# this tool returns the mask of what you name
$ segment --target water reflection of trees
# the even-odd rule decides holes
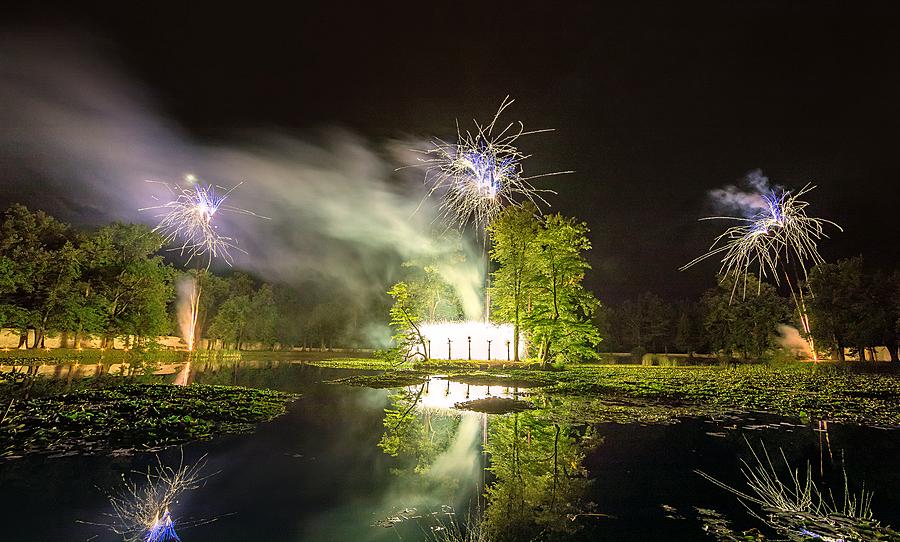
[[[490,468],[495,480],[485,489],[486,503],[482,527],[492,540],[531,540],[537,537],[547,540],[562,539],[574,533],[580,525],[579,516],[590,512],[590,505],[583,498],[590,482],[583,464],[583,444],[593,440],[591,432],[551,419],[547,411],[538,410],[491,418],[486,450],[490,455]]]
[[[476,482],[484,499],[470,516],[470,522],[478,520],[482,539],[502,541],[525,540],[561,540],[570,538],[595,512],[585,497],[590,482],[583,464],[585,446],[597,445],[592,429],[570,423],[558,412],[545,409],[503,415],[465,414],[419,407],[423,387],[412,387],[392,394],[384,418],[384,433],[379,445],[388,455],[407,458],[406,467],[394,471],[399,477],[417,476],[419,483],[428,488],[430,481],[445,485],[447,502],[462,480],[459,476],[447,477],[434,469],[435,462],[454,447],[460,433],[465,432],[468,424],[477,424],[487,462],[482,462],[481,452],[476,445],[466,453],[472,454],[480,467]]]

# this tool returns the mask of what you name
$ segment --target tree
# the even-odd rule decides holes
[[[493,305],[492,315],[495,320],[513,323],[513,361],[520,361],[519,345],[522,323],[527,310],[528,294],[537,282],[538,274],[537,262],[540,255],[538,241],[540,226],[535,216],[537,210],[531,203],[519,207],[507,207],[489,227],[489,232],[493,241],[490,257],[498,264],[497,270],[492,273],[492,286],[490,295]]]
[[[68,329],[76,323],[83,300],[79,294],[79,282],[83,255],[76,243],[75,235],[68,226],[41,211],[32,212],[22,205],[15,204],[6,211],[0,230],[0,285],[2,297],[0,309],[6,324],[19,328],[23,333],[23,338],[27,341],[27,329],[33,329],[35,334],[33,348],[41,347],[46,332]]]
[[[144,225],[113,223],[99,230],[85,241],[85,296],[102,311],[104,320],[103,332],[105,341],[122,336],[133,336],[137,342],[169,332],[171,324],[166,311],[167,304],[174,298],[174,270],[155,254],[162,246],[163,238]]]
[[[416,356],[420,356],[427,361],[430,354],[426,340],[419,327],[420,318],[411,299],[408,286],[405,282],[397,282],[387,293],[394,299],[394,303],[390,310],[390,324],[395,332],[393,339],[397,353],[404,362]]]
[[[835,352],[840,361],[845,361],[845,348],[859,344],[860,339],[856,324],[864,315],[859,312],[863,304],[864,290],[863,262],[861,257],[838,261],[834,264],[819,264],[811,270],[807,285],[810,292],[807,302],[809,306],[811,328],[814,338],[819,345],[829,345],[831,350]]]
[[[540,227],[536,241],[539,248],[539,257],[535,265],[538,276],[530,290],[530,309],[524,322],[532,338],[539,346],[539,358],[545,367],[553,360],[564,361],[597,357],[595,346],[602,340],[591,319],[598,303],[595,297],[582,286],[585,271],[590,268],[582,253],[592,248],[587,236],[588,229],[585,223],[556,214],[545,217]]]
[[[246,335],[248,339],[265,344],[270,347],[277,341],[276,332],[276,320],[278,316],[275,301],[274,292],[271,285],[263,284],[253,295],[250,300],[249,313],[246,329]]]
[[[240,350],[244,339],[244,335],[249,317],[250,305],[250,297],[242,294],[226,299],[219,307],[215,317],[210,325],[209,332],[211,336],[222,340],[226,345],[231,344],[236,349]]]
[[[453,287],[445,278],[448,270],[465,258],[460,254],[453,254],[448,261],[447,257],[433,257],[426,261],[408,261],[403,263],[403,267],[407,270],[407,276],[404,282],[408,285],[410,300],[414,310],[421,320],[426,321],[449,320],[460,320],[463,316],[463,310],[461,302]]]
[[[761,283],[752,275],[746,278],[748,291],[760,292],[756,295],[749,295],[740,299],[732,296],[734,282],[734,278],[727,278],[721,281],[718,287],[704,293],[702,303],[705,311],[704,328],[710,346],[717,351],[721,351],[730,357],[736,352],[740,352],[744,359],[762,360],[777,333],[778,325],[788,322],[791,314],[788,300],[779,295],[774,287],[766,283]]]
[[[624,335],[621,340],[632,349],[639,347],[656,353],[664,346],[668,345],[668,340],[671,334],[670,323],[673,310],[671,306],[666,303],[658,296],[650,292],[645,292],[633,300],[624,301],[617,312],[622,324]]]

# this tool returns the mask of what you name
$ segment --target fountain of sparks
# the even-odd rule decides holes
[[[779,268],[784,264],[791,264],[796,276],[792,282],[788,269],[783,269],[784,277],[790,289],[799,313],[801,324],[812,351],[814,361],[817,361],[808,314],[799,281],[807,279],[809,267],[825,262],[818,250],[818,240],[829,237],[825,232],[825,226],[832,226],[843,232],[839,225],[829,220],[808,216],[806,210],[809,203],[799,198],[815,189],[816,185],[808,184],[795,193],[789,191],[774,189],[762,195],[763,207],[752,217],[717,216],[704,218],[700,220],[727,220],[740,222],[717,236],[707,252],[679,269],[683,271],[713,256],[722,256],[719,274],[724,278],[733,277],[732,299],[742,283],[742,297],[746,296],[747,279],[755,266],[760,286],[763,278],[770,277],[780,285]]]
[[[506,96],[489,124],[482,124],[474,120],[474,130],[461,130],[457,122],[457,135],[455,143],[434,138],[429,149],[416,151],[424,156],[420,159],[425,169],[425,183],[430,187],[428,197],[437,194],[440,198],[440,215],[450,228],[464,229],[470,222],[483,239],[485,255],[485,323],[490,321],[489,281],[490,277],[489,239],[488,228],[506,206],[532,202],[539,210],[541,205],[550,205],[542,195],[555,193],[550,190],[536,188],[531,182],[537,178],[572,173],[568,171],[547,173],[531,176],[524,176],[522,164],[528,157],[515,146],[521,136],[553,131],[549,129],[526,131],[522,122],[511,122],[505,125],[498,124],[500,115],[515,101]]]
[[[147,181],[165,186],[171,198],[159,205],[143,208],[138,210],[160,210],[159,222],[153,231],[162,234],[164,244],[174,245],[171,250],[187,256],[187,265],[193,260],[206,259],[205,269],[209,268],[215,258],[220,258],[231,267],[233,263],[232,250],[245,252],[238,247],[235,239],[219,234],[214,218],[222,211],[265,218],[248,210],[226,205],[226,200],[241,183],[229,189],[219,187],[201,182],[196,176],[190,174],[185,176],[188,188],[159,181]],[[179,284],[179,319],[180,331],[189,351],[193,351],[195,346],[200,297],[202,290],[199,280],[200,268],[188,281]]]
[[[427,357],[431,359],[495,361],[511,361],[511,351],[514,334],[512,324],[496,324],[473,321],[463,322],[425,322],[418,325],[429,351]],[[525,352],[524,338],[520,336],[519,351]],[[414,351],[421,352],[423,346],[417,345]]]

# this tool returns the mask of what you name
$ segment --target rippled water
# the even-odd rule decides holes
[[[473,386],[433,378],[424,389],[376,390],[323,383],[359,372],[272,362],[200,365],[181,377],[197,382],[265,387],[303,393],[283,417],[261,425],[254,434],[227,437],[183,446],[186,463],[207,455],[206,474],[214,474],[204,486],[186,494],[171,510],[182,541],[362,541],[427,540],[438,527],[483,517],[482,527],[506,539],[577,540],[714,540],[703,533],[694,507],[712,508],[726,515],[741,530],[760,526],[731,495],[694,473],[697,468],[730,484],[742,487],[739,459],[751,457],[744,437],[773,451],[781,447],[793,465],[802,467],[809,461],[818,477],[835,484],[845,466],[852,486],[863,482],[875,493],[873,512],[885,523],[900,526],[900,470],[895,466],[900,432],[832,424],[826,433],[792,420],[759,415],[711,419],[689,419],[666,425],[610,424],[585,425],[566,417],[566,406],[533,398],[543,409],[515,414],[491,415],[453,410],[453,403],[488,396],[519,396],[528,390]],[[0,464],[0,540],[117,540],[116,536],[83,522],[102,522],[110,507],[100,489],[119,485],[123,473],[140,470],[157,460],[152,453],[127,457],[31,457]],[[176,449],[161,453],[163,461],[177,463],[181,453]],[[178,523],[199,520],[214,522],[180,529]],[[165,378],[177,379],[182,367],[170,367]]]

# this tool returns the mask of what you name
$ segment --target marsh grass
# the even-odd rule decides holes
[[[838,498],[829,487],[815,483],[812,475],[813,469],[808,461],[804,471],[791,466],[783,450],[779,450],[780,460],[774,462],[763,443],[758,451],[747,441],[753,460],[742,460],[742,471],[748,489],[741,490],[727,484],[699,470],[694,471],[709,481],[735,495],[751,515],[790,540],[801,541],[815,539],[830,541],[861,542],[881,540],[900,540],[900,534],[881,524],[873,517],[872,508],[873,493],[863,488],[855,493],[850,490],[846,470],[843,470],[843,486]]]

